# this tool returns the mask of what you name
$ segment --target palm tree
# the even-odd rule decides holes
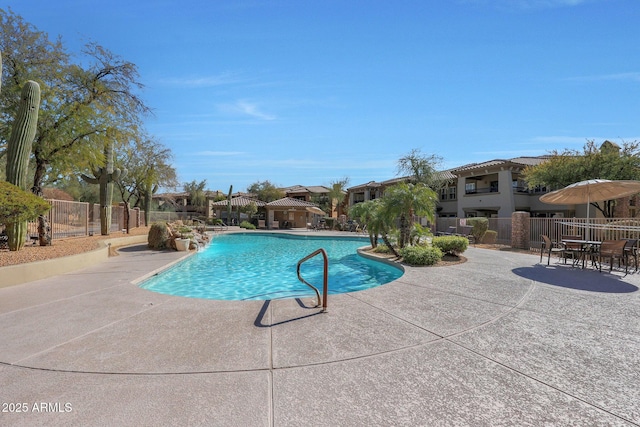
[[[200,212],[206,203],[206,194],[205,189],[207,184],[206,179],[198,183],[194,180],[191,182],[184,184],[184,191],[189,193],[190,203]]]
[[[345,200],[346,191],[346,187],[349,182],[349,177],[344,178],[331,182],[330,186],[330,190],[328,194],[331,206],[330,205],[330,210],[334,210],[339,214],[339,206],[343,204]],[[334,216],[331,213],[330,211],[330,216]]]
[[[349,216],[362,224],[366,225],[371,245],[373,248],[377,247],[378,236],[380,236],[386,245],[393,253],[397,257],[401,257],[389,240],[389,232],[392,228],[393,220],[389,218],[388,214],[385,210],[382,201],[379,199],[362,202],[352,206],[349,212]]]
[[[375,227],[374,222],[375,210],[379,207],[375,200],[371,200],[353,205],[349,210],[349,217],[355,219],[359,223],[366,226],[369,235],[370,243],[373,249],[377,246],[377,239],[378,233]]]
[[[400,183],[390,187],[386,190],[382,200],[384,215],[387,221],[399,220],[400,237],[398,243],[400,248],[402,248],[410,243],[411,231],[414,215],[424,216],[433,222],[437,198],[437,194],[431,189],[423,184]]]

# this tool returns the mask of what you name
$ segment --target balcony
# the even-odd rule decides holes
[[[499,192],[499,191],[497,186],[493,186],[491,187],[487,187],[470,189],[466,189],[465,191],[465,195],[480,194],[495,193]]]

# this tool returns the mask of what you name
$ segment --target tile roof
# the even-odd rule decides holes
[[[375,181],[369,181],[369,182],[348,188],[349,191],[357,189],[372,188],[376,188],[381,186],[381,184]]]
[[[456,172],[465,171],[477,169],[484,169],[510,163],[513,164],[525,166],[536,165],[541,163],[547,160],[550,156],[539,156],[535,157],[519,157],[511,159],[498,159],[490,160],[485,162],[477,163],[472,163],[455,168],[449,170],[452,172],[455,176]]]
[[[537,165],[549,159],[551,155],[544,155],[534,157],[528,156],[524,156],[511,159],[496,159],[478,163],[471,163],[457,167],[442,171],[436,172],[442,179],[453,180],[458,177],[456,173],[470,170],[491,168],[503,164],[512,164],[524,166]],[[394,178],[380,182],[373,181],[348,188],[348,191],[360,190],[368,188],[377,188],[383,186],[391,185],[405,180],[409,178],[408,176]]]
[[[279,189],[287,193],[298,193],[302,192],[317,193],[326,193],[330,191],[330,189],[326,187],[322,186],[309,186],[295,185],[288,187]]]
[[[266,203],[266,206],[271,207],[317,207],[318,205],[316,204],[293,198],[286,197],[281,199]]]
[[[253,202],[257,206],[265,206],[266,202],[244,196],[239,196],[237,197],[232,197],[231,202],[231,207],[241,207],[246,206]],[[222,200],[217,202],[211,203],[211,206],[221,206],[225,207],[228,206],[228,200]]]

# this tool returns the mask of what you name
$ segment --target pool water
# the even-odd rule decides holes
[[[330,294],[358,291],[385,284],[402,276],[403,272],[400,268],[380,262],[367,259],[357,254],[356,248],[368,245],[368,240],[357,238],[338,238],[267,234],[253,232],[216,236],[208,247],[173,267],[143,282],[140,286],[145,289],[165,294],[195,298],[229,300],[264,300],[315,296],[314,291],[298,280],[296,270],[298,261],[319,248],[324,248],[329,259],[328,285]],[[323,256],[319,255],[301,264],[301,275],[306,281],[314,285],[322,294],[323,274]]]

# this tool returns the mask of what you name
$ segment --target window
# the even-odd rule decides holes
[[[449,187],[448,188],[448,194],[449,200],[456,200],[457,196],[457,187],[453,186]]]
[[[491,181],[490,184],[490,192],[498,192],[498,181]]]
[[[531,191],[531,192],[536,193],[545,193],[547,192],[547,188],[546,186],[536,185]]]
[[[526,182],[517,179],[513,179],[512,182],[512,187],[513,191],[522,192],[528,192],[528,188]]]
[[[465,185],[465,193],[467,194],[476,193],[476,182],[474,181],[470,181],[472,182],[466,182]]]

